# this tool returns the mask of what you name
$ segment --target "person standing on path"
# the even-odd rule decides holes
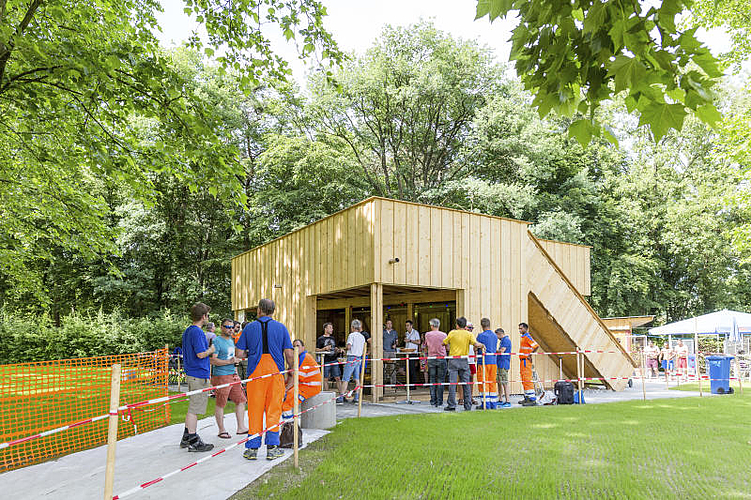
[[[299,363],[298,400],[300,403],[320,393],[322,389],[322,375],[318,365],[314,357],[306,351],[302,340],[296,339],[293,343],[293,347],[297,347],[299,355]],[[294,377],[287,380],[285,398],[283,403],[282,412],[282,416],[285,420],[293,418],[294,400]]]
[[[190,312],[192,323],[184,332],[182,338],[182,346],[184,366],[189,392],[210,387],[210,362],[209,358],[215,351],[214,346],[209,347],[202,327],[208,322],[210,307],[200,302],[193,305]],[[203,452],[212,450],[215,445],[203,442],[197,433],[197,425],[198,415],[206,414],[209,392],[202,392],[190,396],[188,409],[186,414],[184,434],[179,445],[183,448],[188,448],[188,452]]]
[[[398,341],[398,335],[397,331],[393,329],[393,324],[391,320],[387,320],[383,332],[383,356],[385,360],[383,363],[384,377],[384,382],[393,385],[397,384],[397,363],[394,361],[388,361],[396,356],[396,349]],[[394,392],[396,392],[396,387],[394,387]]]
[[[224,319],[221,324],[220,335],[215,337],[213,344],[216,350],[211,357],[212,372],[211,385],[216,386],[241,381],[237,374],[235,364],[238,360],[235,356],[235,344],[231,336],[234,332],[234,322],[230,319]],[[247,400],[241,384],[237,383],[233,385],[215,390],[216,403],[215,408],[215,416],[219,430],[218,438],[230,439],[231,435],[226,430],[224,426],[224,410],[229,399],[235,403],[236,428],[237,434],[247,434],[247,429],[245,425],[245,404]]]
[[[479,407],[486,409],[496,409],[498,402],[498,390],[496,382],[497,369],[496,358],[496,354],[498,339],[495,333],[490,328],[490,320],[487,318],[482,318],[480,324],[483,330],[477,337],[477,342],[482,343],[484,347],[485,356],[478,356],[477,363],[477,376],[481,401]]]
[[[264,416],[266,424],[265,442],[267,447],[266,460],[273,460],[285,454],[279,447],[279,424],[281,419],[282,405],[285,393],[285,377],[287,381],[294,375],[288,372],[284,377],[280,372],[285,371],[285,359],[288,366],[292,367],[294,363],[293,348],[287,328],[282,323],[271,319],[276,307],[271,299],[260,299],[257,310],[257,319],[245,327],[236,347],[236,357],[248,359],[249,379],[267,375],[271,376],[249,381],[246,387],[248,398],[249,435],[260,434],[245,442],[246,449],[243,455],[247,460],[257,460],[257,452],[262,440],[260,435],[264,430]]]
[[[362,324],[360,320],[354,319],[351,323],[351,332],[348,337],[346,346],[347,350],[347,362],[345,366],[342,381],[342,387],[340,395],[337,399],[337,403],[343,403],[347,401],[345,396],[349,381],[354,377],[356,387],[358,386],[361,368],[361,365],[366,348],[366,340],[361,332]],[[353,398],[354,403],[358,403],[359,393],[356,391]]]
[[[463,388],[464,398],[463,404],[465,411],[470,411],[472,408],[471,400],[469,396],[471,394],[470,385],[470,372],[467,358],[470,345],[482,349],[483,345],[475,341],[474,337],[470,331],[466,330],[467,322],[466,318],[460,316],[456,321],[456,329],[450,331],[446,338],[441,342],[445,345],[449,345],[449,356],[464,356],[460,359],[448,359],[449,383],[449,395],[447,405],[444,409],[446,411],[455,411],[457,403],[456,400],[456,389],[457,383],[462,384]]]
[[[502,395],[505,401],[501,403],[499,397],[499,408],[508,408],[512,406],[509,399],[508,374],[510,370],[510,364],[512,348],[510,337],[502,328],[499,328],[494,331],[499,341],[498,353],[497,357],[499,396]]]
[[[688,347],[684,344],[682,340],[678,340],[677,346],[676,347],[675,354],[677,365],[677,371],[679,379],[684,377],[687,375],[688,363]]]
[[[323,373],[324,383],[332,378],[335,380],[337,391],[341,392],[341,366],[338,362],[338,356],[339,350],[336,345],[336,340],[333,335],[334,329],[332,322],[326,322],[323,326],[324,332],[322,336],[317,338],[316,349],[327,352],[323,357],[324,368]]]
[[[427,357],[446,356],[446,350],[443,342],[447,337],[446,333],[439,330],[440,324],[440,319],[434,318],[429,321],[431,330],[425,334],[425,343],[427,347]],[[428,359],[428,382],[431,384],[444,384],[447,370],[447,359]],[[440,408],[443,404],[444,385],[430,385],[430,405]]]
[[[413,328],[413,324],[412,320],[407,320],[405,324],[405,349],[412,349],[412,352],[405,354],[410,357],[409,362],[410,379],[409,384],[415,384],[419,383],[419,350],[421,342],[420,332]]]
[[[529,333],[529,326],[525,322],[518,325],[520,336],[520,346],[519,350],[520,366],[520,372],[524,394],[524,399],[521,404],[532,406],[537,404],[537,400],[534,389],[534,384],[532,380],[532,367],[533,363],[532,354],[539,348],[539,344],[533,339]]]

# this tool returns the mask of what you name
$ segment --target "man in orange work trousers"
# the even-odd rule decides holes
[[[249,435],[260,434],[245,442],[246,449],[243,455],[247,460],[256,460],[261,441],[260,433],[264,431],[264,415],[266,427],[265,442],[267,446],[266,459],[271,460],[281,457],[285,454],[279,447],[279,427],[282,411],[282,404],[285,394],[285,378],[289,381],[293,374],[287,373],[284,378],[280,372],[284,371],[286,361],[288,366],[293,366],[293,348],[287,328],[271,318],[275,309],[275,303],[269,299],[260,299],[257,311],[257,320],[246,325],[236,345],[236,358],[248,358],[247,370],[251,379],[265,375],[272,376],[249,381],[246,386],[248,405]]]
[[[524,394],[524,400],[520,402],[524,406],[533,406],[537,404],[534,388],[532,370],[533,361],[532,354],[539,348],[539,344],[532,338],[528,331],[530,327],[525,323],[520,323],[518,326],[521,339],[520,340],[519,356],[520,360],[520,372]]]
[[[322,374],[319,366],[313,356],[305,350],[303,341],[297,338],[293,343],[293,347],[297,347],[299,354],[299,371],[298,400],[301,402],[320,393],[322,389]],[[282,408],[282,416],[285,420],[293,418],[294,400],[294,378],[292,377],[287,380],[285,397]]]

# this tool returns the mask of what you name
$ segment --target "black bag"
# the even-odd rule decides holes
[[[554,389],[557,400],[557,404],[574,404],[574,387],[572,383],[567,381],[560,381],[555,383]]]
[[[280,448],[293,448],[294,444],[294,425],[292,421],[287,421],[281,424],[280,433]],[[302,446],[303,441],[302,432],[301,428],[298,427],[298,446]]]

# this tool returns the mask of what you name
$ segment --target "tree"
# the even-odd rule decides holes
[[[606,128],[601,128],[595,113],[600,105],[623,91],[629,112],[639,111],[641,125],[649,125],[656,141],[672,129],[680,130],[689,111],[712,126],[721,118],[714,104],[712,90],[722,73],[715,58],[695,37],[695,29],[681,29],[676,24],[676,18],[691,2],[687,0],[663,0],[660,5],[647,8],[632,0],[575,0],[568,2],[557,0],[477,0],[477,18],[489,17],[490,22],[518,10],[519,23],[513,31],[510,59],[516,62],[516,70],[526,89],[535,95],[533,103],[542,117],[553,111],[561,115],[571,116],[578,112],[585,115],[569,125],[569,133],[584,144],[593,136],[604,136],[616,140]]]
[[[152,31],[158,28],[153,14],[161,8],[156,0],[105,1],[90,3],[65,0],[0,0],[0,219],[0,273],[11,281],[16,294],[30,292],[47,301],[41,274],[30,272],[36,262],[49,260],[49,248],[58,246],[87,260],[116,252],[114,226],[108,219],[107,190],[124,189],[138,199],[150,202],[156,193],[151,173],[168,171],[193,191],[207,189],[210,194],[245,202],[247,194],[243,188],[239,153],[235,144],[221,140],[221,121],[206,107],[194,84],[176,71],[169,55],[160,49]],[[228,7],[218,0],[188,0],[186,9],[205,27],[209,40],[206,45],[195,35],[190,44],[210,55],[221,46],[224,54],[217,58],[223,71],[233,70],[246,92],[262,79],[285,74],[285,64],[270,52],[265,25],[275,24],[288,39],[300,39],[303,56],[320,47],[324,56],[336,60],[341,56],[329,34],[321,26],[325,10],[316,0],[247,0]]]
[[[313,96],[308,110],[312,119],[310,126],[317,132],[338,138],[348,144],[365,179],[376,194],[404,199],[418,200],[424,191],[461,177],[464,163],[461,158],[463,143],[467,137],[475,114],[503,85],[499,67],[493,64],[489,53],[472,42],[456,41],[427,22],[405,28],[386,27],[375,45],[363,56],[345,65],[334,77],[338,85],[334,87],[327,80],[319,78],[311,86]]]

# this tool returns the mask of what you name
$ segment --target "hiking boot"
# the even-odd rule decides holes
[[[277,446],[267,446],[267,454],[266,456],[267,460],[273,460],[284,456],[284,451],[280,448]]]
[[[204,443],[200,437],[197,437],[193,442],[189,443],[188,450],[190,452],[204,452],[212,450],[214,448],[214,444]]]
[[[243,457],[247,459],[248,460],[257,460],[257,449],[249,448],[247,448],[243,454]]]
[[[188,447],[190,443],[187,430],[186,428],[180,442],[180,448],[184,448]]]

